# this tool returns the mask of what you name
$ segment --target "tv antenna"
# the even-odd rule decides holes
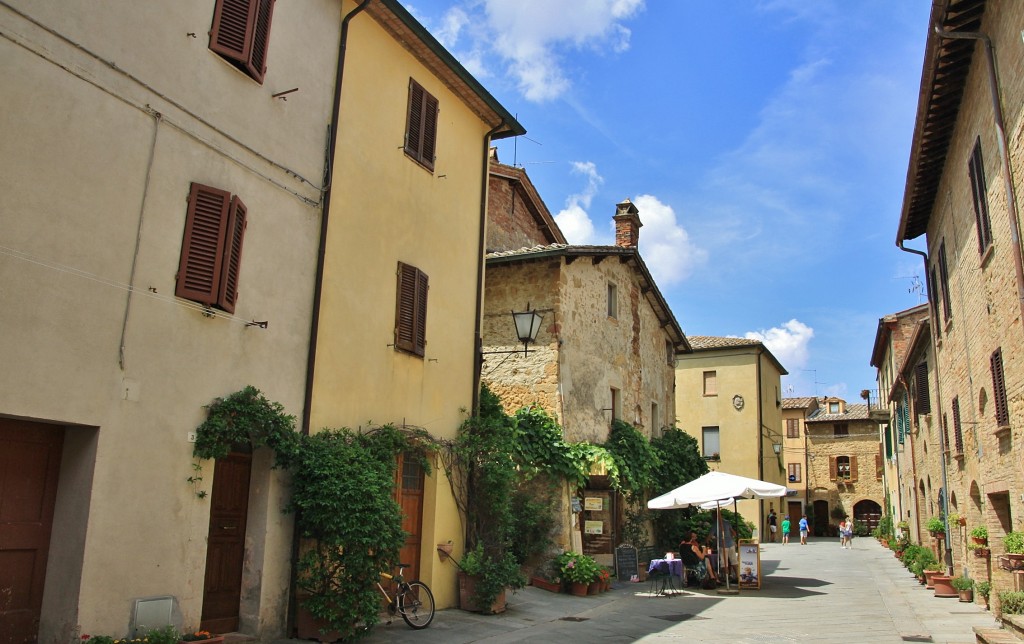
[[[908,289],[908,293],[917,293],[918,304],[921,304],[924,294],[924,286],[918,274],[914,274],[910,276],[899,276],[893,279],[907,279],[911,280],[911,284]]]

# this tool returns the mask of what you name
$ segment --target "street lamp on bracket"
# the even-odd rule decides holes
[[[522,351],[524,356],[529,353],[528,347],[530,343],[535,342],[543,320],[543,315],[531,308],[528,302],[526,310],[520,312],[514,311],[511,312],[517,335],[519,341],[523,343],[524,347]],[[520,353],[518,349],[517,350],[491,351],[482,351],[480,355]]]

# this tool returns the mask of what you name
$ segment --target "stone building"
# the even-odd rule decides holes
[[[1024,467],[1019,448],[1024,410],[1024,277],[1019,195],[1024,157],[1024,77],[1018,72],[1024,65],[1020,36],[1024,23],[1024,3],[1002,0],[942,0],[933,2],[904,199],[896,237],[897,246],[921,256],[929,285],[935,388],[931,406],[932,424],[945,417],[951,434],[962,433],[962,453],[946,460],[950,487],[948,503],[956,496],[958,512],[966,517],[966,528],[986,524],[992,549],[991,570],[993,593],[1013,587],[1010,574],[1001,569],[999,557],[1004,551],[1001,537],[1011,530],[1024,530]],[[912,239],[921,250],[906,247]]]
[[[689,343],[638,252],[639,212],[628,199],[617,205],[614,219],[618,233],[615,246],[584,246],[553,242],[562,236],[540,201],[523,202],[532,195],[524,173],[496,163],[491,165],[492,181],[509,182],[515,193],[492,190],[488,220],[497,227],[510,228],[520,232],[490,232],[489,239],[498,246],[487,255],[481,379],[501,398],[509,411],[537,403],[558,420],[568,441],[606,442],[612,420],[624,419],[650,439],[675,423],[675,359],[678,354],[689,350]],[[561,537],[563,547],[586,551],[608,564],[619,533],[624,509],[610,489],[601,489],[602,476],[591,476],[592,489],[584,492],[589,499],[602,499],[603,510],[569,513],[568,494],[565,503],[567,521]],[[539,334],[526,353],[516,334],[511,313],[528,307],[544,316]],[[499,247],[509,240],[530,245],[514,249]],[[581,532],[582,521],[590,522],[590,535]]]
[[[676,407],[680,428],[695,438],[710,469],[785,485],[786,471],[782,417],[781,376],[789,373],[761,341],[748,339],[710,336],[689,336],[692,352],[679,356],[676,368]],[[738,512],[761,532],[772,501],[748,500],[738,501]]]
[[[842,398],[826,397],[821,400],[819,410],[805,420],[807,447],[807,482],[812,530],[812,534],[820,536],[836,536],[838,524],[844,516],[850,516],[873,530],[881,517],[884,497],[883,481],[883,461],[880,451],[877,422],[868,414],[868,404],[848,405]]]

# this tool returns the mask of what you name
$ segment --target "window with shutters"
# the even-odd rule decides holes
[[[948,322],[952,316],[952,312],[950,298],[950,292],[948,276],[948,267],[947,263],[945,245],[943,240],[940,245],[939,252],[939,271],[942,301],[943,321]]]
[[[790,463],[787,465],[788,473],[788,482],[801,482],[801,463]]]
[[[406,154],[418,163],[430,171],[434,169],[439,105],[438,99],[425,90],[420,84],[410,78],[406,129],[404,150]]]
[[[855,482],[857,479],[856,456],[843,456],[830,457],[830,479],[834,481],[847,482]]]
[[[262,85],[267,67],[266,62],[271,22],[275,0],[217,0],[216,2],[210,36],[209,48],[247,75]]]
[[[954,397],[952,403],[952,407],[954,434],[954,445],[953,445],[955,454],[963,454],[963,437],[961,423],[960,409],[958,397]]]
[[[702,428],[702,456],[706,459],[720,459],[720,435],[718,426],[707,426]]]
[[[835,423],[833,426],[833,437],[845,437],[849,436],[849,428],[847,423]]]
[[[1001,355],[1001,347],[991,354],[990,362],[993,385],[993,398],[996,414],[997,427],[1002,428],[1010,425],[1009,417],[1007,395],[1006,391],[1002,358]]]
[[[238,295],[240,266],[244,234],[247,224],[247,209],[239,198],[224,190],[192,182],[189,195],[184,233],[175,290],[176,296],[233,313]]]
[[[977,234],[980,254],[984,254],[992,242],[992,235],[987,202],[987,192],[980,138],[978,136],[968,164],[968,169],[976,218]]]
[[[787,420],[787,438],[799,438],[799,419],[793,418]]]
[[[941,338],[942,334],[941,327],[939,323],[939,299],[938,282],[936,276],[936,269],[933,264],[928,277],[928,296],[931,307],[931,313],[934,317],[934,331],[937,338]]]
[[[928,380],[928,367],[926,362],[921,362],[915,368],[915,405],[917,414],[927,414],[931,413]]]
[[[884,472],[884,459],[882,453],[882,447],[883,446],[879,445],[879,453],[875,455],[875,470],[876,480],[879,481],[883,480]]]
[[[396,317],[395,330],[395,348],[421,357],[425,355],[428,281],[427,275],[415,267],[399,261],[398,268]]]

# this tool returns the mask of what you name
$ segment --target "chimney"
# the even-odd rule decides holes
[[[642,224],[638,215],[638,210],[628,198],[616,205],[616,213],[613,218],[615,222],[616,234],[616,238],[615,245],[621,247],[638,247],[639,230]]]

